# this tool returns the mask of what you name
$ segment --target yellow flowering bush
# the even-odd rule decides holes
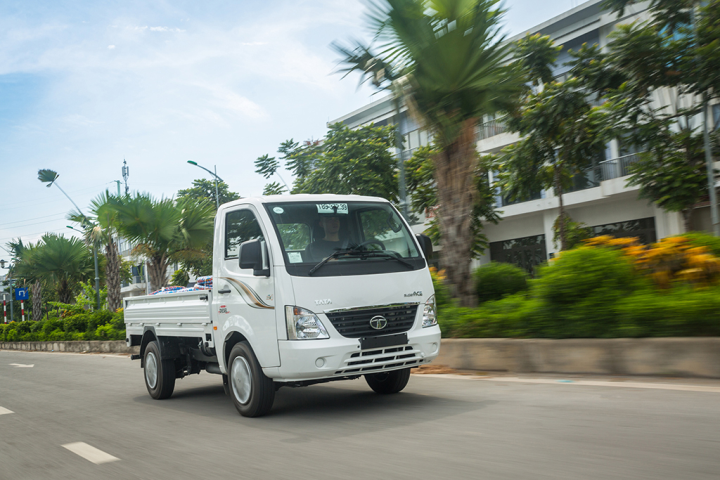
[[[705,287],[718,284],[720,280],[720,259],[713,254],[708,246],[693,244],[689,238],[681,235],[662,239],[658,242],[648,246],[640,244],[638,238],[615,238],[608,236],[601,236],[586,240],[584,244],[594,247],[612,247],[620,249],[626,256],[630,257],[638,271],[649,276],[658,287],[667,289],[676,281],[686,282],[696,287]]]

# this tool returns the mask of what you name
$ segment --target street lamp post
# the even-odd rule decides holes
[[[211,171],[204,167],[200,166],[197,162],[189,160],[188,159],[187,163],[198,167],[204,170],[213,176],[215,181],[216,199],[216,208],[219,208],[218,182],[224,182],[221,178],[217,176],[216,171],[216,165],[214,166],[215,172]]]
[[[47,187],[50,188],[53,184],[58,187],[61,191],[72,203],[83,218],[83,227],[85,227],[89,224],[89,220],[85,216],[77,205],[57,183],[58,173],[49,169],[42,169],[38,171],[38,180],[44,183],[48,183]],[[99,274],[98,272],[97,249],[96,243],[93,239],[93,248],[95,268],[95,285],[97,310],[100,310]],[[68,228],[75,230],[73,227],[68,226]]]
[[[93,239],[93,251],[94,261],[95,277],[95,281],[96,303],[97,309],[99,312],[101,305],[100,306],[99,274],[98,262],[97,251],[97,246],[95,241]],[[78,230],[71,226],[67,226],[69,229],[85,234],[85,232]]]

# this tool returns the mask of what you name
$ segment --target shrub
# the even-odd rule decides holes
[[[15,329],[8,329],[6,336],[6,341],[12,342],[17,341],[19,340],[19,336],[17,330]]]
[[[113,313],[107,310],[101,310],[92,313],[87,316],[87,322],[86,331],[94,333],[99,326],[105,325],[111,321],[113,317]]]
[[[543,304],[528,326],[528,333],[543,337],[559,338],[568,337],[609,337],[616,326],[615,306],[619,300],[638,289],[647,287],[647,283],[636,274],[632,262],[620,251],[604,247],[581,247],[574,250],[564,252],[553,264],[540,268],[540,277],[532,283],[531,294],[541,300]]]
[[[514,265],[507,263],[492,262],[479,268],[473,273],[477,296],[480,303],[492,300],[499,300],[506,296],[511,295],[527,290],[528,286],[527,281],[527,273],[522,269]]]
[[[49,319],[41,323],[43,323],[42,329],[43,333],[47,336],[55,330],[59,329],[63,329],[64,321],[57,319]]]
[[[48,341],[62,341],[66,340],[66,333],[62,330],[60,329],[56,329],[47,336]]]
[[[116,340],[121,339],[122,332],[119,331],[113,328],[113,326],[108,324],[109,325],[103,325],[98,327],[95,333],[96,338],[99,340]]]
[[[63,319],[63,330],[68,333],[75,332],[83,332],[87,330],[87,313],[80,313],[67,316]]]

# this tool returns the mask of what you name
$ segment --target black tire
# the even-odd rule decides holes
[[[383,394],[393,394],[402,391],[408,383],[410,376],[410,368],[409,368],[387,372],[365,375],[365,379],[368,384],[376,393]]]
[[[274,404],[275,388],[272,380],[265,376],[259,363],[252,349],[246,341],[235,344],[230,353],[228,364],[229,388],[230,395],[236,408],[241,415],[247,417],[257,417],[267,414]]]
[[[168,398],[172,395],[175,384],[175,367],[174,360],[170,359],[162,360],[160,354],[160,350],[156,340],[148,344],[144,353],[144,376],[147,389],[151,397],[155,399],[164,399]]]

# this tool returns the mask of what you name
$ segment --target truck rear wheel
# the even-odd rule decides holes
[[[148,344],[145,350],[144,357],[144,376],[147,389],[151,397],[155,399],[165,399],[170,397],[173,393],[175,382],[175,370],[174,361],[171,359],[162,360],[159,347],[156,340]]]
[[[230,353],[228,364],[230,395],[236,408],[243,417],[256,417],[264,415],[269,412],[274,402],[275,388],[272,380],[265,376],[257,359],[248,343],[243,341],[235,344]]]
[[[408,383],[410,376],[410,368],[404,369],[385,372],[365,375],[365,379],[368,384],[376,393],[385,394],[390,394],[397,393],[403,390]]]

